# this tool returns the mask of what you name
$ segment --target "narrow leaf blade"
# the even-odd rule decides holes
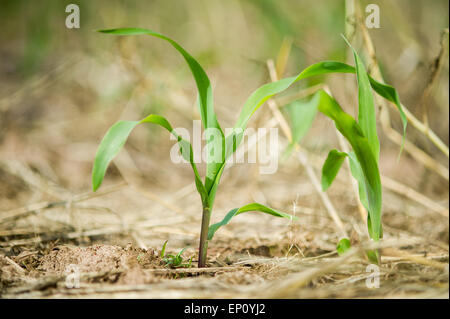
[[[378,162],[379,156],[380,146],[377,133],[375,107],[373,99],[372,90],[367,72],[366,71],[363,63],[358,54],[344,36],[344,39],[353,52],[356,69],[356,74],[358,86],[358,123],[369,142],[369,144],[376,159]]]
[[[110,128],[101,142],[96,154],[92,173],[93,189],[95,191],[100,187],[109,164],[118,153],[125,143],[131,132],[138,124],[147,123],[156,124],[164,128],[172,134],[177,140],[180,147],[180,151],[184,159],[190,163],[194,173],[196,186],[203,202],[207,203],[208,199],[207,193],[201,180],[195,163],[194,163],[192,146],[189,142],[181,138],[173,129],[169,122],[162,116],[152,114],[140,121],[119,121]]]
[[[329,153],[325,162],[322,168],[322,178],[321,180],[322,190],[325,191],[330,187],[341,167],[347,155],[345,152],[341,152],[337,150],[333,149]]]
[[[351,248],[351,244],[349,239],[347,238],[342,238],[339,242],[337,246],[337,251],[339,255],[342,255]]]
[[[118,29],[100,30],[99,32],[110,34],[126,36],[129,35],[147,35],[156,37],[164,40],[168,42],[181,54],[188,65],[192,73],[196,83],[198,91],[198,104],[203,125],[205,130],[210,129],[216,133],[207,144],[210,149],[217,155],[212,158],[208,157],[205,180],[205,188],[209,196],[209,194],[214,184],[216,176],[221,169],[222,164],[225,160],[225,138],[222,130],[219,124],[214,110],[212,89],[210,81],[206,73],[199,63],[182,47],[174,40],[164,35],[148,29],[138,28],[122,28]],[[213,201],[209,201],[211,205]]]
[[[402,122],[403,128],[402,141],[402,145],[400,151],[400,155],[403,149],[406,136],[407,122],[407,118],[402,106],[400,100],[398,93],[395,88],[387,84],[382,83],[377,81],[369,76],[369,80],[372,87],[379,95],[391,102],[397,107]]]
[[[118,153],[123,146],[134,127],[139,124],[139,121],[120,121],[110,127],[110,128],[102,140],[98,149],[94,160],[94,164],[92,172],[92,179],[93,191],[96,191],[100,186],[102,182],[108,166],[111,161]]]
[[[253,211],[263,212],[264,213],[277,217],[287,218],[292,220],[293,219],[298,219],[295,216],[273,209],[261,204],[257,203],[252,203],[241,207],[233,209],[227,213],[223,220],[217,223],[210,226],[208,232],[208,240],[212,239],[215,233],[220,227],[224,226],[229,223],[232,218],[242,213]]]
[[[354,152],[349,152],[348,154],[349,158],[350,170],[353,177],[358,183],[359,198],[361,203],[365,208],[368,212],[370,210],[367,197],[367,193],[365,179],[364,174],[356,156]],[[369,231],[371,231],[370,228],[369,226]]]
[[[165,254],[165,250],[168,242],[168,240],[166,240],[163,245],[162,248],[160,256],[162,258],[164,258]]]
[[[283,156],[285,158],[289,156],[293,149],[294,145],[299,143],[308,132],[317,114],[319,98],[315,95],[311,99],[305,100],[297,100],[286,106],[285,106],[283,110],[290,122],[290,126],[292,134],[292,141],[286,150]]]
[[[318,110],[332,119],[335,123],[336,127],[349,142],[352,147],[357,159],[363,173],[368,205],[368,210],[371,221],[371,230],[369,233],[374,241],[378,241],[381,234],[381,212],[382,194],[381,181],[377,161],[374,155],[367,139],[358,124],[351,116],[344,112],[336,101],[322,90],[317,93],[321,95],[321,103]]]

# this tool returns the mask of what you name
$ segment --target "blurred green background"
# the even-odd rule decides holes
[[[175,39],[202,64],[213,82],[217,114],[223,127],[232,127],[238,111],[250,93],[263,83],[270,81],[266,64],[267,59],[276,60],[284,43],[292,42],[292,46],[283,76],[293,76],[310,64],[322,60],[346,61],[347,48],[340,34],[345,33],[345,0],[300,1],[246,0],[136,1],[107,0],[60,1],[52,0],[32,1],[0,0],[0,153],[3,157],[20,158],[27,162],[31,157],[36,166],[76,189],[85,189],[89,184],[89,172],[97,144],[108,127],[119,118],[136,119],[151,112],[168,114],[175,127],[190,125],[191,118],[200,119],[195,104],[195,87],[189,70],[182,59],[167,43],[148,37],[115,37],[94,32],[100,28],[143,27],[163,33]],[[398,0],[394,1],[358,1],[362,15],[367,4],[376,3],[380,6],[381,28],[369,30],[385,80],[396,87],[405,106],[420,119],[422,110],[418,102],[428,82],[434,59],[439,55],[441,31],[448,27],[448,0]],[[430,127],[448,144],[448,52],[442,69],[427,101]],[[307,146],[327,150],[327,134],[315,134],[330,126],[321,119],[312,129],[313,138],[305,139]],[[151,141],[131,143],[131,147],[146,152],[156,151],[162,145],[150,146],[163,132],[150,127],[142,131]],[[67,29],[65,7],[71,3],[79,4],[81,14],[81,29]],[[408,128],[408,138],[440,161],[446,161],[430,143],[413,129]],[[347,88],[337,76],[331,76],[331,85],[337,98]],[[381,134],[382,147],[392,148],[396,155],[398,148]],[[323,79],[314,79],[296,86],[291,92],[318,83]],[[415,185],[422,180],[423,174],[418,177],[404,177]],[[398,131],[401,127],[398,116],[391,116],[394,126]],[[363,43],[356,38],[354,44],[359,51]],[[351,112],[355,107],[344,103],[342,107]],[[69,177],[64,174],[68,170],[77,172]],[[168,138],[159,144],[170,146]],[[443,48],[448,51],[448,35]],[[354,90],[348,94],[356,96]]]

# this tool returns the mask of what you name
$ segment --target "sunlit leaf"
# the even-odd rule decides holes
[[[379,264],[380,260],[380,254],[378,250],[368,250],[367,249],[366,254],[370,262],[377,264]]]
[[[369,206],[367,196],[366,184],[364,174],[356,156],[354,152],[349,152],[348,154],[349,158],[350,170],[352,175],[356,180],[358,183],[359,198],[361,203],[365,207],[368,212],[369,210]],[[370,227],[369,226],[369,231],[371,231]]]
[[[225,141],[225,150],[226,148],[225,160],[234,153],[237,148],[241,143],[244,131],[250,118],[264,102],[274,95],[284,91],[297,81],[314,76],[333,73],[356,73],[356,69],[352,66],[340,62],[330,61],[323,61],[309,66],[296,76],[265,84],[253,92],[244,104],[234,128],[233,132],[226,136]],[[396,104],[401,116],[405,134],[406,130],[406,117],[399,101],[397,92],[390,86],[377,82],[369,76],[369,81],[375,91],[383,97]],[[217,174],[214,181],[210,192],[215,193],[219,181],[225,165],[224,161]]]
[[[351,248],[351,244],[349,239],[347,238],[342,238],[339,242],[337,246],[337,251],[339,255],[343,255],[345,252]]]
[[[194,172],[197,189],[203,201],[207,201],[207,193],[202,183],[195,163],[194,163],[192,147],[190,143],[183,139],[175,132],[167,120],[161,116],[152,114],[140,121],[120,121],[110,127],[101,142],[95,157],[92,175],[93,190],[96,191],[100,186],[102,182],[108,166],[111,161],[118,153],[128,138],[131,132],[138,124],[147,123],[151,123],[159,125],[169,131],[177,140],[180,147],[181,154],[185,160],[189,161]]]
[[[358,123],[349,115],[344,112],[333,98],[323,91],[319,91],[307,104],[302,106],[299,101],[287,108],[291,115],[291,124],[293,140],[290,147],[299,142],[309,129],[318,109],[335,122],[336,127],[349,142],[353,149],[349,156],[352,174],[358,182],[361,201],[368,211],[368,225],[370,237],[376,241],[382,236],[381,219],[381,183],[378,169],[379,145],[376,129],[376,121],[372,90],[395,104],[399,111],[403,124],[403,135],[406,131],[406,117],[402,109],[397,93],[393,87],[377,82],[366,73],[365,68],[358,55],[354,49],[355,67],[343,63],[330,61],[319,62],[308,67],[296,76],[265,84],[254,91],[245,102],[232,132],[225,138],[214,111],[211,83],[206,73],[197,61],[175,41],[161,34],[150,30],[137,28],[104,30],[100,32],[118,35],[150,35],[167,41],[183,56],[193,75],[198,89],[198,103],[203,125],[207,134],[210,134],[207,144],[207,160],[205,182],[202,182],[194,162],[191,144],[176,134],[166,119],[157,115],[151,115],[140,121],[121,121],[115,124],[108,130],[99,147],[94,163],[92,178],[95,191],[101,184],[110,161],[115,157],[123,146],[134,127],[142,123],[153,123],[164,127],[177,139],[183,158],[189,161],[194,172],[196,187],[201,197],[204,211],[211,211],[219,183],[226,164],[226,159],[234,153],[241,142],[248,123],[251,117],[266,100],[288,88],[297,81],[318,75],[333,73],[356,73],[358,84]],[[293,216],[277,211],[260,204],[254,203],[230,211],[221,222],[211,225],[208,230],[208,240],[212,239],[215,233],[220,227],[225,225],[235,216],[245,212],[258,211],[279,217],[294,218]],[[323,189],[327,189],[335,178],[347,154],[332,150],[323,166],[322,185]],[[169,263],[182,264],[181,252],[177,256],[169,255]],[[376,250],[370,258],[380,257]],[[345,249],[347,242],[343,242],[341,249]]]
[[[164,258],[165,254],[165,251],[168,241],[166,240],[163,245],[160,256],[162,258]]]
[[[403,140],[402,147],[403,149],[403,144],[406,136],[407,120],[406,114],[405,114],[400,101],[398,93],[395,88],[387,84],[381,83],[369,76],[370,83],[372,87],[378,94],[391,102],[395,104],[398,110],[402,121],[403,129]]]
[[[283,156],[285,158],[289,156],[296,144],[300,143],[300,142],[309,130],[316,116],[317,112],[318,104],[319,100],[317,96],[313,96],[313,98],[306,100],[299,100],[295,101],[288,105],[283,108],[283,110],[287,115],[289,121],[292,134],[292,140],[288,146]]]
[[[265,84],[253,92],[244,104],[234,128],[239,129],[236,133],[229,134],[226,138],[226,157],[229,157],[239,145],[242,139],[243,130],[245,129],[250,118],[262,104],[274,95],[284,91],[297,81],[308,78],[313,76],[334,73],[357,73],[354,67],[341,62],[329,61],[324,61],[312,65],[303,70],[301,73],[294,77],[285,78],[281,80]],[[397,93],[393,87],[379,82],[368,76],[370,85],[378,94],[392,102],[397,106],[402,120],[405,133],[407,123],[406,118],[401,106]]]
[[[350,44],[344,36],[345,40],[353,52],[356,69],[356,74],[358,85],[358,123],[368,141],[376,160],[378,163],[380,146],[376,126],[376,115],[371,86],[368,75],[363,64],[356,51]]]
[[[208,158],[205,179],[205,188],[208,194],[209,194],[214,183],[215,178],[221,167],[225,156],[225,141],[223,132],[218,122],[214,111],[212,87],[209,79],[206,73],[199,63],[184,49],[178,43],[166,36],[151,30],[139,28],[122,28],[120,29],[100,30],[100,32],[105,33],[124,36],[135,35],[150,35],[164,40],[168,42],[182,55],[189,67],[194,77],[198,91],[198,101],[202,122],[205,130],[209,129],[208,132],[216,132],[208,142],[208,147],[216,156],[216,158]]]
[[[334,99],[328,95],[325,91],[322,90],[317,93],[321,95],[321,102],[319,106],[319,111],[332,119],[335,123],[336,127],[348,141],[352,147],[362,171],[364,175],[364,181],[369,213],[371,221],[371,229],[369,233],[374,241],[379,241],[381,230],[381,210],[382,196],[381,181],[377,162],[368,141],[359,125],[351,116],[344,112]]]
[[[345,152],[341,152],[335,149],[330,151],[324,164],[322,168],[322,177],[321,182],[322,190],[325,191],[330,187],[343,163],[347,155]]]
[[[247,212],[256,211],[261,212],[277,217],[287,218],[292,220],[293,219],[297,219],[297,217],[282,212],[277,210],[272,209],[268,207],[258,203],[252,203],[238,208],[236,208],[227,213],[223,220],[217,223],[210,226],[208,233],[208,240],[212,239],[216,231],[221,227],[229,223],[232,218],[240,214]]]

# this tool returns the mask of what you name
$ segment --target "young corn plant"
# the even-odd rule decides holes
[[[348,154],[334,149],[330,151],[322,168],[322,188],[325,192],[331,185],[344,161],[348,156],[351,173],[358,183],[360,201],[368,212],[367,222],[369,237],[374,241],[379,241],[382,236],[381,212],[382,204],[382,191],[380,175],[378,166],[380,147],[376,126],[376,118],[372,90],[396,105],[403,123],[403,136],[405,136],[407,121],[399,100],[398,94],[393,87],[376,81],[368,75],[358,54],[344,38],[352,49],[356,68],[339,62],[325,62],[326,64],[317,64],[309,67],[303,73],[309,69],[316,70],[316,74],[323,73],[356,73],[358,88],[358,116],[357,120],[344,112],[335,99],[323,90],[319,90],[308,103],[296,102],[290,105],[288,111],[297,118],[291,120],[291,127],[293,139],[287,150],[288,155],[293,145],[297,144],[305,134],[314,119],[317,110],[333,120],[337,129],[347,140],[353,149]],[[350,241],[344,237],[336,246],[340,255],[350,248]],[[366,252],[370,262],[380,263],[380,256],[378,250],[370,250]],[[323,69],[331,71],[327,72]]]
[[[194,257],[191,257],[187,263],[183,263],[183,259],[182,254],[186,248],[184,248],[176,255],[169,254],[167,255],[166,256],[165,251],[168,241],[165,241],[162,248],[160,255],[160,257],[166,267],[175,268],[190,268],[192,263],[192,258]]]
[[[347,139],[353,148],[360,172],[360,190],[364,193],[369,214],[369,234],[373,240],[378,241],[381,236],[381,186],[378,165],[379,142],[376,134],[375,119],[370,87],[383,97],[397,105],[406,129],[406,118],[401,108],[397,93],[391,86],[380,83],[368,76],[355,51],[356,68],[341,62],[325,61],[311,65],[296,76],[265,84],[253,92],[245,103],[231,133],[225,136],[219,124],[214,111],[212,90],[210,81],[200,64],[175,41],[163,35],[150,30],[137,28],[124,28],[99,31],[104,33],[123,36],[132,35],[150,35],[167,41],[182,55],[189,67],[196,82],[198,93],[198,105],[204,130],[214,130],[207,143],[207,162],[205,179],[203,183],[194,161],[191,144],[176,133],[164,117],[152,114],[139,121],[119,121],[110,128],[101,142],[95,158],[92,174],[93,190],[97,190],[101,184],[109,164],[123,146],[132,130],[139,124],[150,123],[159,125],[167,130],[177,139],[181,155],[190,163],[194,173],[195,184],[203,206],[198,267],[204,267],[206,263],[208,241],[212,239],[217,230],[228,223],[233,217],[246,212],[258,211],[278,217],[296,218],[258,203],[253,203],[231,210],[220,223],[210,225],[211,214],[217,189],[228,158],[234,153],[241,142],[247,123],[260,106],[271,97],[287,89],[296,82],[313,76],[331,73],[356,73],[358,77],[360,105],[359,124],[341,109],[334,99],[323,91],[319,92],[316,98],[320,99],[319,110],[334,120],[337,128]]]
[[[167,120],[160,115],[152,114],[139,121],[120,121],[111,126],[102,140],[95,157],[92,174],[93,191],[95,191],[100,187],[109,164],[123,146],[131,132],[137,125],[145,123],[157,124],[171,133],[177,140],[180,152],[184,159],[188,161],[193,169],[195,184],[202,203],[202,219],[200,237],[198,267],[205,267],[206,263],[208,242],[212,239],[217,230],[228,223],[233,217],[246,212],[257,211],[278,217],[295,219],[295,217],[268,207],[258,203],[253,203],[231,210],[222,221],[210,226],[210,220],[217,189],[228,158],[235,152],[242,139],[244,131],[250,118],[263,102],[269,98],[271,94],[264,87],[253,93],[244,105],[233,131],[226,138],[215,114],[213,103],[213,95],[210,81],[206,73],[197,61],[175,41],[163,35],[147,29],[129,28],[122,29],[102,30],[100,32],[109,34],[126,36],[135,35],[150,35],[167,41],[180,53],[188,65],[196,82],[198,93],[198,106],[200,111],[202,124],[208,136],[207,147],[206,173],[204,183],[202,180],[193,159],[193,152],[191,144],[178,135]],[[178,260],[175,255],[174,260]]]

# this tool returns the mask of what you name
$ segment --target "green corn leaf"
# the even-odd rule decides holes
[[[374,155],[378,163],[379,157],[380,146],[377,133],[376,122],[376,115],[371,86],[368,75],[363,64],[356,51],[347,40],[345,37],[343,37],[353,52],[355,62],[358,88],[358,123],[367,139]]]
[[[379,264],[380,262],[380,254],[378,250],[368,250],[367,249],[366,254],[369,260],[370,261],[375,264]]]
[[[175,132],[167,120],[161,116],[152,114],[140,121],[120,121],[110,127],[101,142],[95,157],[92,175],[93,190],[96,191],[100,186],[102,182],[108,166],[111,161],[118,153],[125,143],[132,130],[139,124],[146,123],[151,123],[159,125],[167,130],[177,139],[180,149],[181,154],[185,160],[189,161],[194,172],[196,186],[203,202],[208,202],[207,193],[201,180],[195,163],[194,163],[192,147],[190,143],[183,139]]]
[[[312,76],[330,73],[357,73],[359,83],[362,76],[367,75],[356,60],[356,69],[344,63],[329,61],[319,62],[308,67],[295,77],[288,78],[263,85],[250,95],[241,112],[235,125],[236,132],[231,133],[225,138],[218,122],[214,111],[212,90],[210,82],[205,72],[197,61],[178,44],[173,40],[161,34],[150,30],[137,28],[126,28],[122,29],[101,30],[100,32],[118,35],[148,35],[157,37],[169,42],[183,57],[191,70],[197,85],[199,97],[198,102],[202,120],[205,129],[215,129],[217,133],[208,144],[208,148],[216,157],[208,160],[204,186],[199,178],[195,164],[193,167],[196,178],[196,185],[202,198],[203,204],[212,207],[218,185],[228,157],[236,150],[240,143],[245,129],[250,118],[263,103],[272,96],[285,90],[295,82]],[[377,93],[395,104],[399,110],[403,123],[405,134],[406,126],[406,118],[399,101],[397,92],[390,86],[377,82],[369,76],[368,78],[371,86]],[[122,131],[128,136],[134,126],[130,124],[121,124],[117,130]],[[104,174],[99,170],[101,178],[93,177],[95,190],[99,186]],[[364,94],[367,95],[367,85],[364,85]],[[180,145],[188,143],[183,140],[179,140]],[[373,228],[378,224],[375,222]]]
[[[166,240],[163,245],[160,256],[162,258],[164,258],[165,254],[165,250],[168,242],[168,240]]]
[[[312,99],[306,100],[298,100],[291,103],[283,108],[283,110],[286,114],[290,122],[290,126],[292,135],[292,140],[289,144],[283,155],[283,158],[287,158],[292,152],[296,144],[300,143],[300,142],[309,130],[316,116],[319,102],[318,96],[314,95]]]
[[[136,28],[122,28],[120,29],[99,30],[99,32],[110,34],[125,36],[134,35],[150,35],[164,40],[168,42],[182,55],[189,67],[194,77],[198,91],[198,103],[202,121],[204,128],[213,133],[207,144],[209,150],[208,155],[205,182],[205,188],[208,194],[210,192],[216,177],[224,161],[225,153],[225,140],[223,132],[219,124],[214,110],[212,89],[210,81],[206,73],[199,63],[185,50],[176,42],[170,38],[166,36],[148,29]],[[209,155],[214,153],[214,156]]]
[[[403,110],[398,93],[395,88],[390,85],[382,83],[374,79],[368,74],[369,81],[372,88],[376,93],[391,102],[395,105],[399,112],[403,127],[403,138],[405,138],[407,125],[407,119],[406,115]],[[323,74],[330,73],[357,73],[355,67],[346,64],[341,62],[331,61],[324,61],[312,65],[303,71],[305,72],[304,76],[308,77],[310,76]],[[307,72],[304,71],[308,70]]]
[[[350,170],[353,177],[357,180],[358,184],[358,188],[360,201],[367,211],[369,211],[369,205],[367,197],[366,182],[365,184],[364,174],[356,156],[354,152],[349,152],[348,154],[350,166]],[[372,233],[372,229],[370,215],[368,215],[367,220],[367,224],[370,237],[373,238],[374,234]],[[379,238],[383,237],[382,225],[380,225],[380,231]]]
[[[285,90],[296,82],[313,76],[330,73],[351,73],[354,68],[343,63],[326,61],[314,64],[308,67],[296,76],[265,84],[252,93],[245,103],[236,123],[234,127],[237,128],[245,129],[249,120],[259,107],[272,96]]]
[[[108,166],[111,160],[116,156],[119,151],[123,146],[127,138],[133,129],[139,122],[120,121],[115,124],[111,126],[98,148],[95,158],[94,163],[92,174],[92,179],[93,191],[96,191],[100,186],[102,182]]]
[[[369,202],[368,204],[366,185],[364,174],[356,156],[354,152],[349,152],[348,154],[349,158],[350,170],[352,175],[358,183],[358,185],[359,197],[360,201],[367,211],[369,211]],[[369,231],[371,231],[370,227],[369,226]]]
[[[348,154],[350,166],[351,173],[353,177],[357,180],[358,184],[358,188],[360,201],[367,211],[369,211],[369,202],[368,204],[366,185],[363,171],[354,152],[349,152]],[[377,264],[379,263],[379,254],[378,250],[369,250],[365,252],[367,256],[370,261]],[[376,238],[377,236],[372,227],[370,213],[367,217],[367,226],[370,238]],[[380,224],[379,234],[378,236],[379,238],[383,237],[382,225]]]
[[[399,112],[401,120],[403,125],[402,144],[399,156],[403,149],[406,136],[407,120],[406,114],[405,114],[400,101],[398,93],[392,86],[385,84],[379,82],[369,76],[369,80],[372,87],[378,94],[394,104],[395,104]]]
[[[297,217],[275,210],[261,204],[257,203],[252,203],[241,207],[233,209],[234,210],[229,211],[222,221],[219,222],[210,226],[208,232],[208,240],[212,239],[216,231],[221,227],[229,223],[229,222],[233,217],[243,213],[253,211],[257,211],[272,215],[273,216],[291,219],[297,219]]]
[[[265,84],[252,93],[245,103],[236,123],[234,127],[237,130],[227,136],[225,144],[226,150],[226,159],[234,152],[241,142],[243,134],[249,120],[259,107],[272,96],[285,90],[296,82],[313,76],[334,73],[358,73],[354,67],[341,62],[329,61],[323,61],[309,66],[296,76]],[[398,97],[396,90],[391,86],[378,82],[369,76],[359,66],[360,77],[364,78],[364,74],[368,77],[370,85],[379,95],[394,103],[398,109],[403,123],[404,135],[406,131],[407,121]],[[364,96],[368,95],[365,78],[364,81]],[[361,117],[370,117],[365,115],[369,112],[363,111]],[[364,107],[364,109],[370,110],[370,107]],[[368,126],[372,124],[370,122]]]
[[[300,74],[295,77],[286,78],[281,80],[265,84],[254,91],[246,101],[242,109],[232,132],[225,137],[225,157],[215,177],[209,192],[209,197],[214,198],[223,170],[226,164],[226,159],[234,153],[242,140],[244,131],[250,118],[264,102],[274,95],[285,90],[296,82],[313,76],[332,73],[356,73],[355,68],[344,63],[331,61],[324,61],[312,65],[303,70]]]
[[[329,153],[325,162],[322,168],[322,178],[321,180],[322,190],[325,191],[330,187],[343,163],[348,153],[343,152],[333,149]]]
[[[339,242],[337,246],[337,251],[339,255],[343,255],[345,252],[351,248],[351,244],[349,239],[347,238],[342,238]]]
[[[373,240],[378,241],[381,234],[381,208],[382,196],[381,181],[377,161],[373,153],[368,141],[357,122],[349,115],[343,111],[336,101],[322,90],[317,93],[321,95],[321,102],[319,106],[319,111],[332,119],[335,123],[336,127],[349,142],[353,149],[364,176],[364,181],[369,214],[371,222],[371,230],[368,232]]]
[[[183,248],[177,255],[177,257],[180,257],[185,250],[187,248]]]
[[[174,262],[175,263],[173,263],[175,267],[179,266],[182,262],[183,260],[181,256],[177,255],[176,257],[175,255]]]

